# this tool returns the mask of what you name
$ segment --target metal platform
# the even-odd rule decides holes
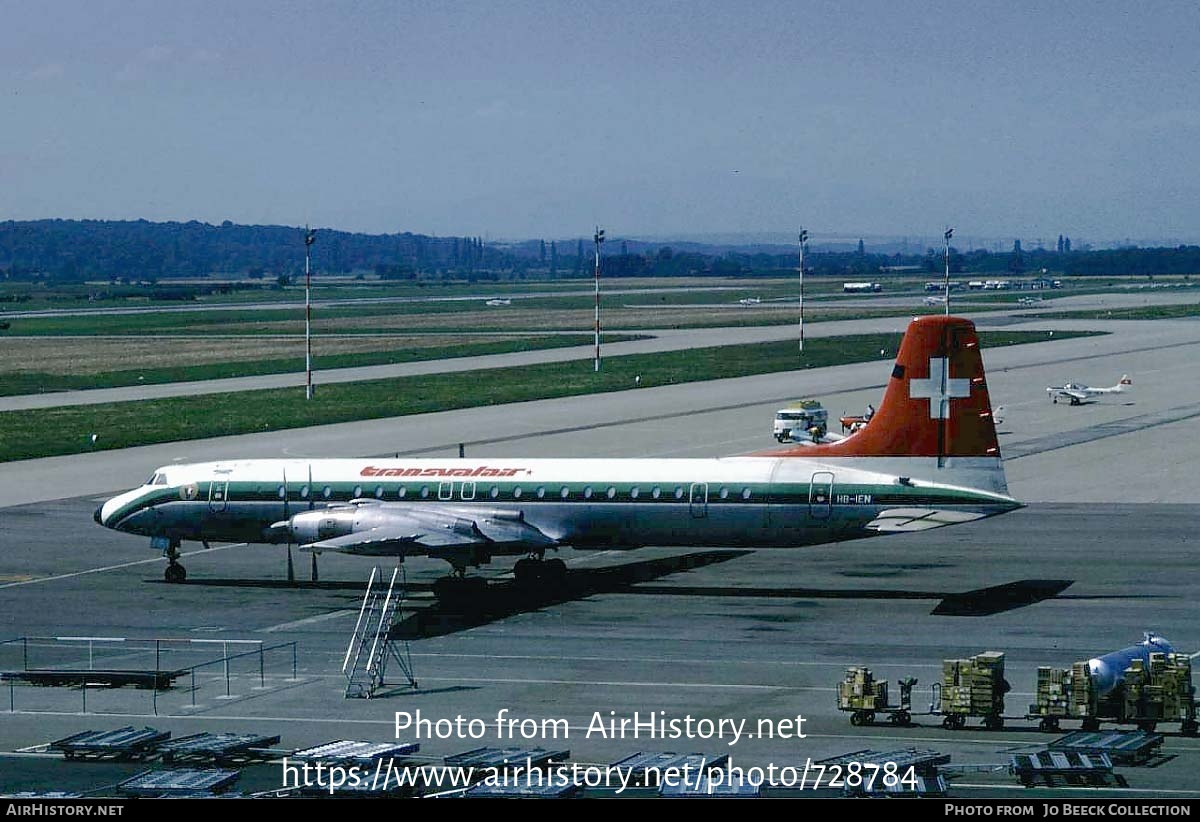
[[[129,796],[146,797],[175,797],[202,796],[220,793],[228,789],[240,777],[240,771],[221,769],[177,769],[173,770],[149,770],[121,782],[117,786],[118,792]]]
[[[1114,785],[1124,788],[1127,784],[1123,777],[1113,773],[1112,762],[1106,754],[1087,754],[1070,751],[1057,751],[1046,750],[1031,754],[1017,754],[1012,756],[1010,766],[1012,773],[1028,788],[1040,783],[1048,787],[1070,786],[1107,787]]]
[[[948,788],[945,778],[940,774],[925,776],[919,775],[907,782],[899,782],[891,786],[884,785],[881,779],[876,779],[868,789],[865,785],[854,788],[847,786],[844,790],[844,795],[852,797],[914,797],[918,798],[947,796]]]
[[[952,756],[930,749],[905,748],[892,751],[880,752],[870,749],[865,749],[818,761],[813,764],[827,766],[845,766],[851,763],[872,764],[879,766],[881,775],[886,764],[894,763],[897,771],[902,774],[911,766],[916,774],[926,776],[936,775],[938,766],[949,764]]]
[[[691,777],[687,781],[679,780],[672,785],[664,784],[659,788],[659,795],[664,798],[695,799],[710,798],[761,798],[761,787],[746,780],[728,780],[728,774],[724,774],[718,779],[706,773],[698,777]]]
[[[1143,731],[1127,731],[1112,730],[1095,732],[1081,731],[1070,733],[1052,742],[1047,746],[1050,750],[1069,751],[1086,754],[1106,754],[1114,764],[1125,765],[1140,765],[1151,759],[1156,755],[1164,740],[1164,735]]]
[[[119,670],[97,669],[29,669],[25,670],[0,672],[0,681],[24,682],[32,685],[52,687],[68,686],[98,688],[116,688],[131,686],[144,689],[165,690],[173,686],[175,680],[189,673],[185,670]]]
[[[372,766],[379,760],[386,757],[403,757],[420,751],[420,743],[383,743],[347,740],[338,740],[309,748],[298,750],[289,755],[289,760],[304,761],[317,761],[329,764]]]
[[[254,734],[214,733],[203,732],[165,742],[158,746],[157,751],[164,763],[199,762],[237,762],[259,761],[270,757],[273,753],[264,749],[279,742],[281,737]]]
[[[88,730],[50,743],[49,749],[63,752],[65,759],[109,759],[132,760],[144,759],[155,754],[159,745],[170,738],[170,733],[147,727],[140,729],[128,726],[118,729],[106,731]]]
[[[681,775],[686,772],[691,775],[714,768],[723,768],[729,761],[729,754],[709,755],[699,753],[681,754],[670,752],[639,752],[612,763],[609,767],[632,770],[631,785],[657,787],[662,774],[671,768]]]
[[[472,768],[477,771],[506,770],[517,768],[540,768],[567,760],[570,756],[570,750],[556,750],[552,751],[541,748],[532,748],[512,747],[502,748],[485,747],[445,757],[444,762],[448,767],[465,768]]]
[[[510,785],[483,783],[477,783],[461,795],[470,798],[552,799],[572,798],[582,793],[582,786],[572,783],[564,785],[554,784],[527,784],[523,775],[516,784]]]

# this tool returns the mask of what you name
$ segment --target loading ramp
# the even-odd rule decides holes
[[[344,697],[371,699],[384,685],[384,679],[389,661],[394,661],[399,667],[410,688],[417,688],[408,641],[393,641],[391,634],[405,595],[405,578],[402,574],[402,566],[396,566],[386,584],[379,566],[373,569],[355,628],[344,659],[343,672],[347,679]]]

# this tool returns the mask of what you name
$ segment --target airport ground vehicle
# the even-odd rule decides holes
[[[795,441],[807,438],[820,439],[828,432],[828,413],[818,400],[801,400],[777,411],[773,425],[773,434],[778,442]],[[813,428],[817,429],[814,436]]]

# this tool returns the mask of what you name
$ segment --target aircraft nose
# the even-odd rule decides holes
[[[102,524],[102,506],[96,509],[94,513],[94,521],[98,524]]]

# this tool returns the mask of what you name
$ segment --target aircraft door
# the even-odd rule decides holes
[[[811,518],[821,520],[828,519],[831,514],[834,473],[823,471],[814,473],[811,478],[809,498],[809,514]]]
[[[707,516],[707,483],[692,483],[690,487],[690,510],[692,518],[703,518]]]
[[[228,502],[227,498],[228,492],[228,472],[216,473],[210,483],[209,492],[209,510],[212,512],[222,512],[227,510]]]

